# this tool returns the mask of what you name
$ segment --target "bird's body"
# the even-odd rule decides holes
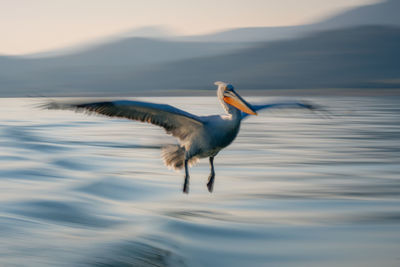
[[[237,135],[239,131],[241,119],[237,117],[226,116],[222,115],[223,116],[214,116],[200,117],[203,123],[203,128],[191,136],[190,140],[184,143],[185,149],[187,152],[189,158],[193,157],[197,157],[202,158],[207,157],[216,156],[219,151],[223,148],[227,146],[234,140]]]
[[[213,161],[214,157],[218,154],[220,150],[231,144],[236,137],[239,131],[241,122],[248,114],[257,115],[256,110],[274,107],[298,107],[312,109],[311,105],[295,102],[277,103],[254,106],[250,105],[235,92],[232,85],[222,82],[217,82],[214,84],[218,85],[217,94],[221,104],[227,113],[223,115],[201,116],[197,116],[168,105],[126,100],[85,103],[60,103],[52,102],[45,105],[46,108],[53,109],[67,109],[82,110],[91,113],[96,113],[113,117],[119,117],[151,123],[163,127],[170,134],[179,139],[180,145],[164,147],[162,153],[165,164],[169,167],[176,169],[180,169],[185,168],[185,179],[183,191],[188,193],[188,184],[189,178],[188,165],[194,164],[198,159],[208,157],[210,160],[211,172],[207,186],[210,193],[213,189],[214,179],[215,175]]]

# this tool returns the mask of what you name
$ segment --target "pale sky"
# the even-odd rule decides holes
[[[350,7],[378,2],[380,0],[143,0],[139,1],[133,0],[0,0],[0,54],[14,55],[41,52],[80,44],[146,26],[159,25],[168,27],[180,34],[191,35],[209,33],[229,28],[261,26],[283,26],[303,24],[312,22]]]

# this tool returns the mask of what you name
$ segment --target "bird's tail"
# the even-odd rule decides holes
[[[184,148],[177,145],[170,145],[162,148],[162,157],[165,165],[169,168],[171,168],[175,170],[179,170],[183,168],[184,166],[185,154],[185,150]],[[188,163],[191,166],[198,162],[198,158],[195,158],[195,157],[190,159]]]

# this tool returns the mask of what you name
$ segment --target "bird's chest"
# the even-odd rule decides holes
[[[230,121],[225,120],[221,118],[217,118],[206,124],[202,132],[195,136],[193,136],[193,140],[191,146],[192,154],[196,154],[200,157],[207,157],[214,156],[222,149],[230,144],[235,138],[239,130],[240,124]]]
[[[236,137],[239,130],[239,124],[237,124],[230,122],[226,122],[218,125],[214,125],[213,130],[209,132],[211,132],[211,141],[212,147],[218,148],[220,149],[225,147],[229,145]]]

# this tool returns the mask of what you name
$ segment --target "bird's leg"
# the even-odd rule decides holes
[[[214,157],[210,157],[209,159],[211,170],[210,177],[209,175],[207,186],[209,192],[212,193],[214,184],[214,180],[215,176],[214,167],[213,163]]]
[[[188,194],[189,192],[189,180],[190,176],[189,178],[188,165],[188,161],[186,158],[184,163],[185,171],[185,176],[183,188],[183,193],[184,193]]]

